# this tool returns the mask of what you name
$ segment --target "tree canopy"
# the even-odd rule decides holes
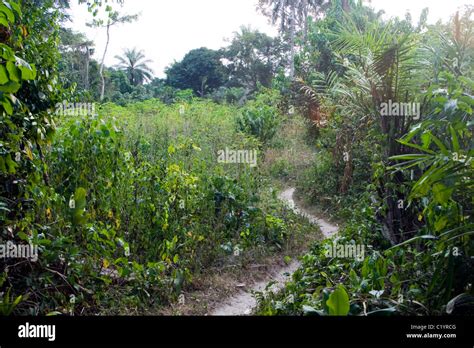
[[[198,96],[203,96],[207,93],[212,91],[225,84],[228,79],[228,74],[221,60],[222,56],[221,52],[202,47],[203,48],[194,49],[187,53],[181,62],[176,62],[166,69],[167,82],[170,86],[181,89],[192,89]]]
[[[125,72],[131,84],[135,86],[140,85],[147,81],[151,80],[153,75],[153,71],[147,64],[151,63],[151,60],[146,59],[143,51],[135,49],[125,49],[122,56],[114,56],[120,63],[116,65],[118,69]]]

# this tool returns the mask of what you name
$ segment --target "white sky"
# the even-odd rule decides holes
[[[147,58],[153,61],[150,65],[158,77],[164,77],[163,69],[175,60],[179,61],[191,49],[202,47],[217,49],[226,45],[225,39],[232,37],[232,33],[236,31],[243,25],[249,25],[272,36],[276,35],[276,29],[269,25],[267,18],[256,11],[257,0],[125,0],[124,6],[113,5],[123,14],[132,14],[141,13],[138,21],[127,24],[119,24],[111,29],[111,35],[108,53],[105,62],[109,67],[117,63],[113,56],[120,54],[124,48],[131,48],[135,47],[143,50]],[[383,9],[388,17],[395,16],[403,17],[408,8],[414,21],[418,19],[422,9],[428,6],[430,10],[428,20],[433,23],[440,19],[447,20],[460,6],[473,2],[470,0],[372,0],[370,4],[377,9]],[[85,4],[79,5],[73,0],[71,6],[72,23],[68,25],[75,30],[86,33],[87,37],[95,42],[96,51],[95,58],[99,60],[102,55],[106,40],[105,29],[88,28],[85,24],[91,21],[93,15],[88,13]]]

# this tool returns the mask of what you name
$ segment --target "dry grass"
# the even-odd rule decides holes
[[[272,145],[265,152],[264,170],[267,171],[270,176],[286,182],[293,182],[297,180],[299,174],[314,161],[314,150],[306,141],[308,131],[311,127],[310,122],[301,116],[297,115],[291,115],[280,127],[272,142]]]

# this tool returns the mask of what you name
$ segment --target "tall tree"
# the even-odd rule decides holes
[[[147,64],[153,62],[145,57],[142,50],[138,50],[135,48],[131,49],[125,49],[122,56],[114,56],[119,62],[117,68],[122,71],[125,72],[131,84],[136,86],[142,84],[147,81],[151,80],[153,76],[153,71]]]
[[[94,51],[94,43],[86,38],[83,33],[76,33],[68,28],[60,28],[60,36],[61,42],[59,46],[59,49],[61,53],[61,60],[59,66],[60,71],[67,85],[73,82],[77,84],[78,87],[87,91],[90,86],[90,74],[91,56]]]
[[[305,38],[307,30],[308,17],[312,14],[316,16],[331,3],[327,0],[259,0],[258,9],[265,15],[271,18],[272,25],[279,23],[280,34],[288,33],[290,42],[289,75],[292,80],[295,74],[295,64],[294,64],[296,48],[296,37],[298,25],[303,30]]]
[[[176,62],[171,66],[166,69],[167,79],[167,84],[178,89],[192,89],[195,93],[201,97],[223,85],[227,82],[227,75],[226,70],[221,61],[222,56],[220,52],[203,47],[201,48],[192,50],[186,54],[181,62]]]
[[[106,43],[102,57],[100,65],[99,73],[101,80],[101,87],[100,98],[101,102],[104,99],[105,89],[104,64],[110,40],[110,28],[115,25],[123,23],[129,23],[136,20],[138,17],[138,15],[120,15],[119,12],[113,10],[111,6],[107,5],[105,10],[107,14],[107,20],[105,21],[102,19],[93,19],[92,23],[87,24],[91,27],[106,28],[106,37],[107,35]]]
[[[256,91],[258,83],[266,87],[270,87],[272,78],[282,64],[282,62],[285,58],[286,48],[283,42],[278,38],[273,38],[257,30],[253,30],[249,27],[241,27],[240,31],[235,33],[229,45],[224,52],[224,57],[230,62],[227,66],[230,74],[230,85],[244,88],[249,92]]]

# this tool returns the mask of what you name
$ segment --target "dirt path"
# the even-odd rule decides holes
[[[282,289],[291,276],[300,266],[300,262],[295,260],[286,266],[273,269],[268,275],[268,278],[252,285],[249,289],[243,290],[231,297],[227,299],[213,310],[209,315],[249,315],[256,306],[256,300],[253,295],[254,292],[262,291],[266,288],[267,284],[273,281],[275,283],[268,289],[274,292]],[[293,196],[296,189],[290,188],[282,192],[278,197],[283,201],[296,213],[307,218],[311,223],[319,225],[322,233],[327,238],[337,233],[338,227],[331,224],[313,215],[296,205]]]

